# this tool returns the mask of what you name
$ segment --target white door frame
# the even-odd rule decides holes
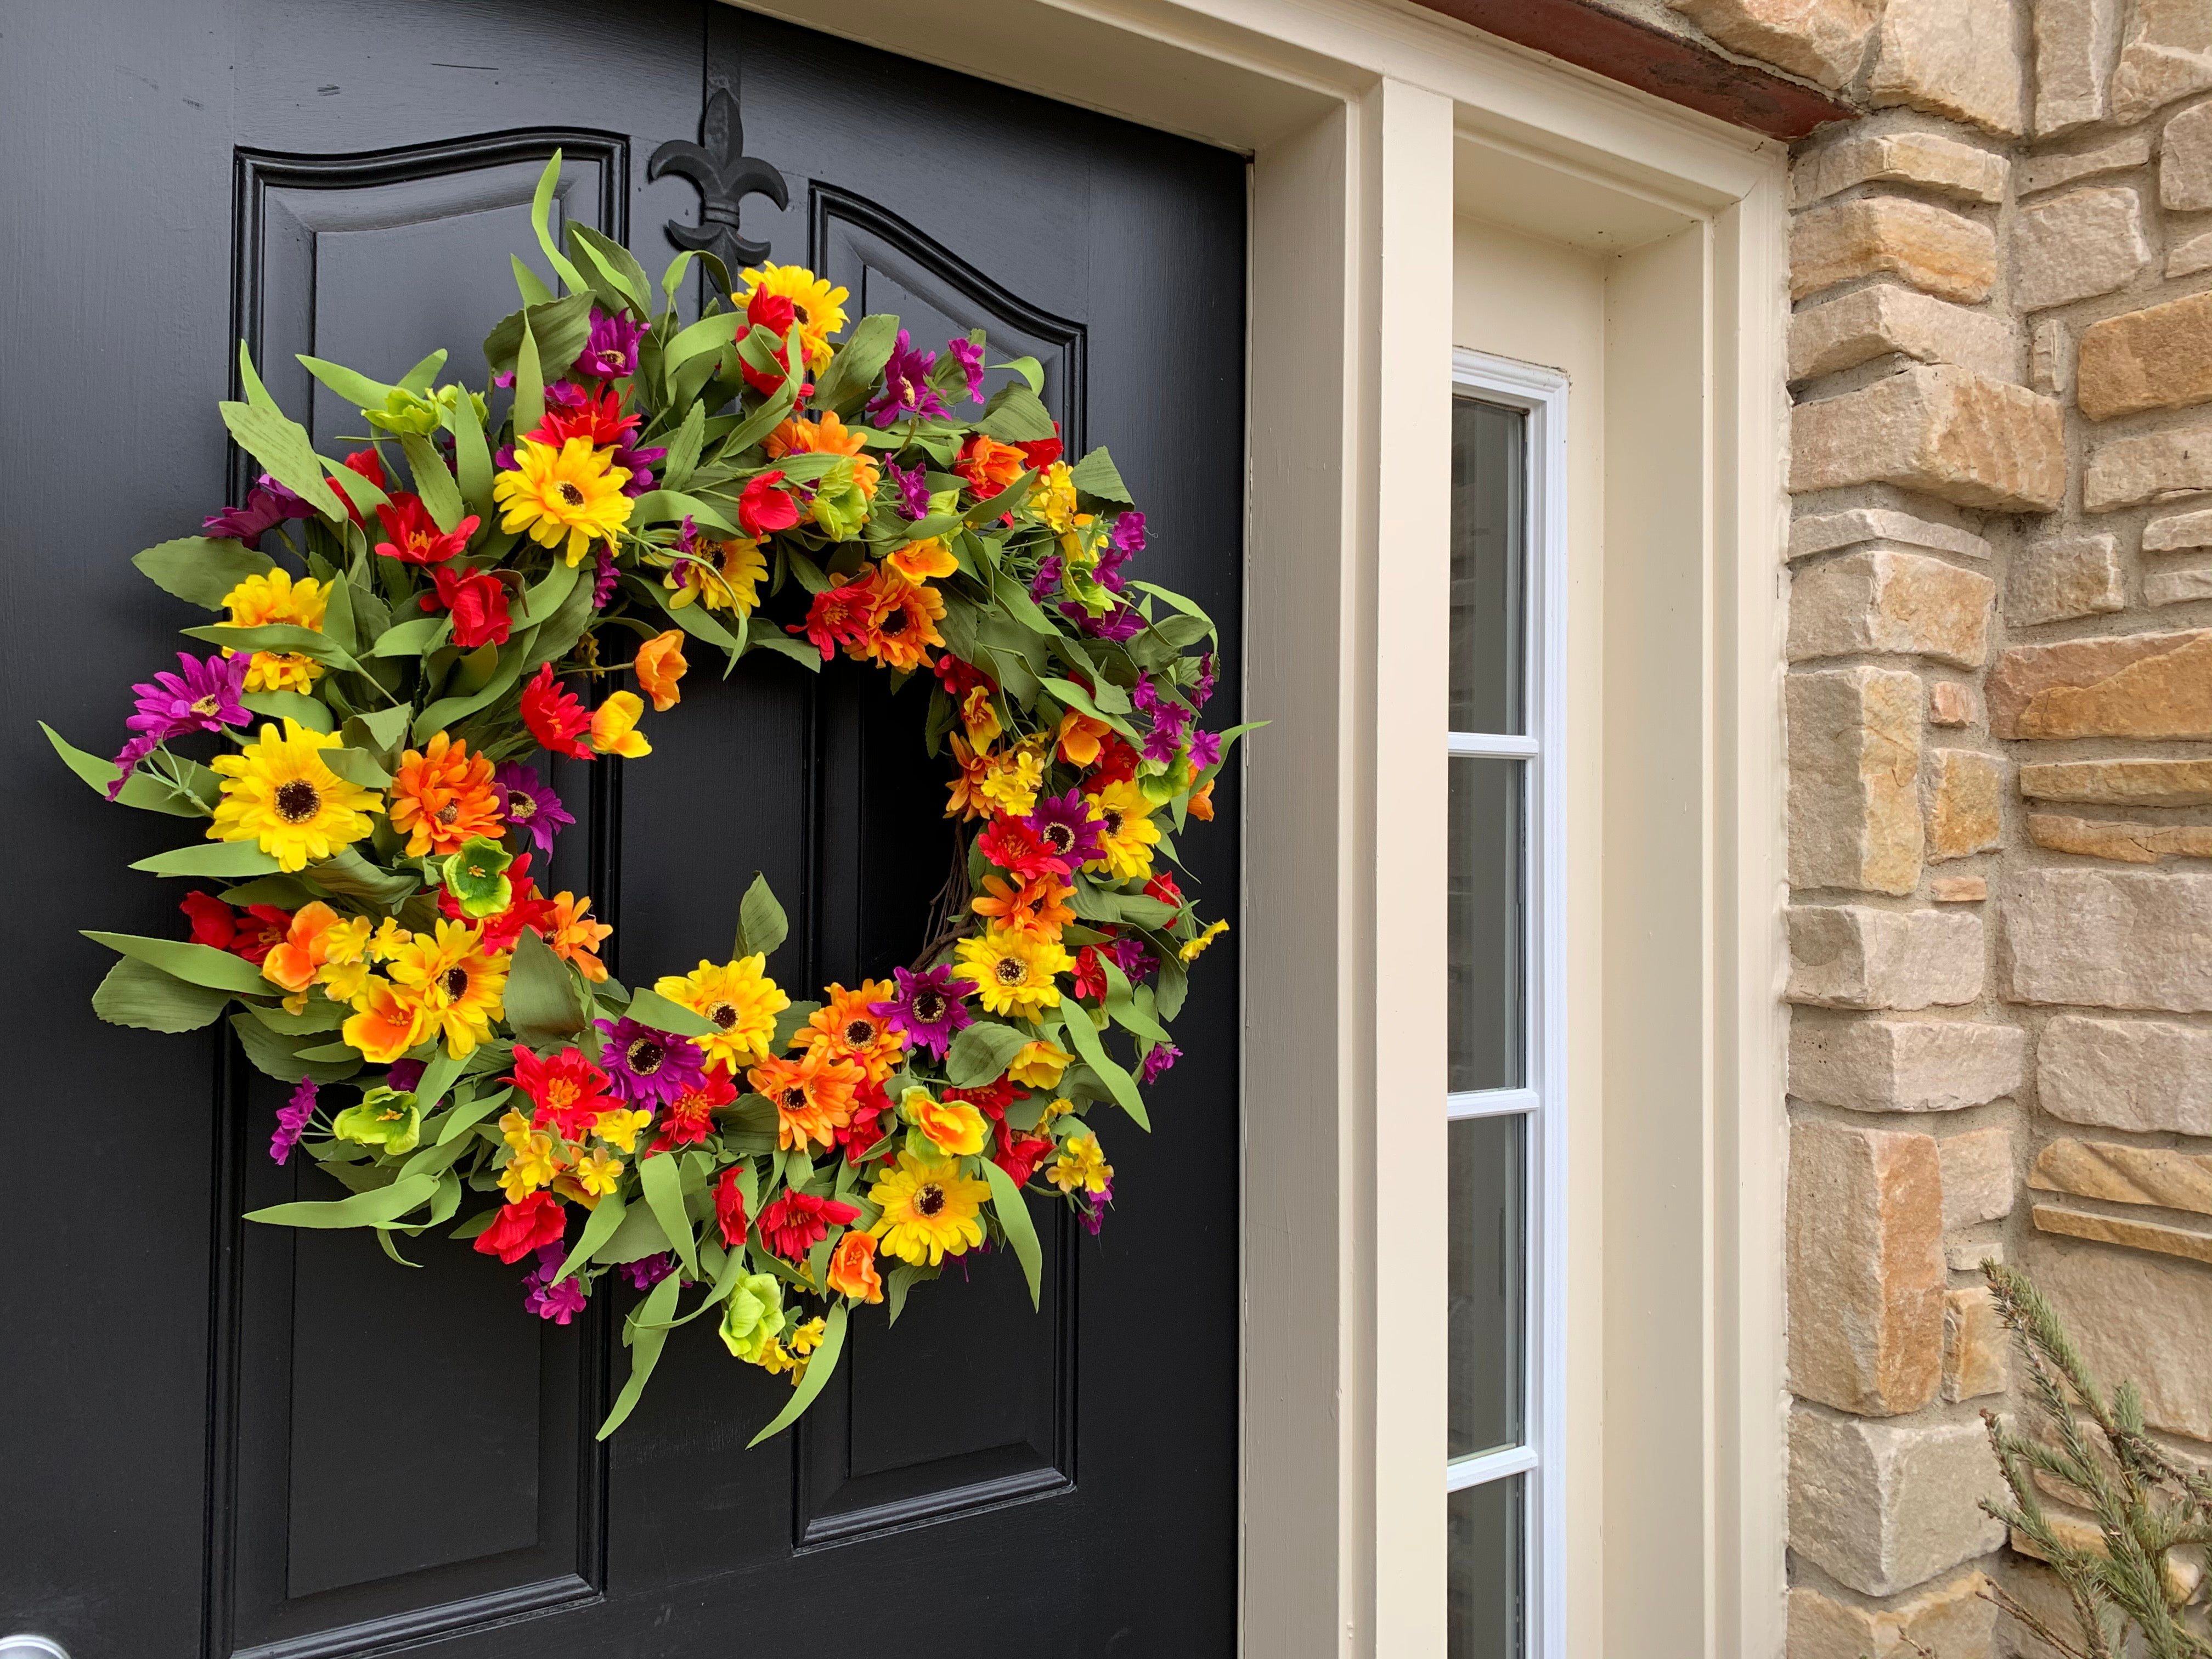
[[[1567,1431],[1571,1654],[1762,1655],[1779,1652],[1784,1531],[1781,1329],[1779,549],[1784,522],[1784,155],[1779,146],[1389,0],[746,0],[757,9],[896,52],[1243,151],[1251,156],[1245,707],[1273,724],[1238,750],[1245,768],[1243,1306],[1243,1643],[1252,1659],[1442,1659],[1444,1645],[1444,750],[1454,169],[1481,157],[1486,217],[1624,248],[1611,287],[1602,557],[1572,574],[1577,621],[1567,643],[1567,1036],[1575,1076],[1577,1231],[1568,1369],[1597,1376]],[[1650,242],[1653,214],[1681,229]]]

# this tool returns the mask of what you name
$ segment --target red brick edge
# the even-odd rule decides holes
[[[1522,46],[1532,48],[1675,103],[1781,140],[1799,139],[1826,122],[1856,118],[1858,112],[1808,86],[1728,58],[1636,21],[1595,9],[1578,0],[1415,0],[1417,3]]]

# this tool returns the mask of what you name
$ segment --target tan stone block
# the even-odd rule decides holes
[[[2188,550],[2212,546],[2212,510],[2203,510],[2154,519],[2145,525],[2141,543],[2145,552],[2166,552]]]
[[[1945,1272],[1941,1252],[1942,1189],[1936,1141],[1929,1135],[1866,1129],[1814,1121],[1798,1123],[1792,1130],[1787,1227],[1790,1306],[1790,1386],[1797,1395],[1864,1415],[1893,1416],[1917,1409],[1934,1397],[1940,1379]]]
[[[1953,365],[1914,366],[1856,392],[1798,406],[1793,412],[1791,489],[1799,493],[1880,482],[1917,490],[1970,507],[2041,512],[2055,508],[2065,496],[2066,471],[2061,408],[2055,400]]]
[[[2170,280],[2195,274],[2212,267],[2212,231],[2177,241],[2169,252],[2165,274]]]
[[[2152,409],[2179,407],[2212,399],[2212,295],[2201,293],[2097,322],[2081,332],[2077,362],[2076,399],[2084,414],[2099,421]]]
[[[2122,288],[2150,262],[2151,252],[2143,230],[2138,192],[2125,187],[2091,186],[2036,202],[2020,210],[2014,239],[2015,276],[2012,298],[2023,313],[2063,304]]]
[[[1802,572],[1792,583],[1788,656],[1792,662],[1867,652],[1924,655],[1965,668],[1979,667],[1987,658],[1987,627],[1996,585],[1990,577],[1917,554],[1886,550],[1855,551]]]
[[[1944,1248],[1947,1267],[1950,1273],[1978,1273],[1984,1261],[1993,1261],[2002,1266],[2007,1257],[2003,1240],[1997,1238],[1947,1238]]]
[[[1791,561],[1866,543],[1887,542],[1927,548],[1982,560],[1990,559],[1993,550],[1985,539],[1968,531],[1892,508],[1861,507],[1830,514],[1804,515],[1793,520],[1786,557]]]
[[[2122,759],[2026,763],[2019,769],[2019,793],[2030,799],[2091,804],[2164,806],[2212,805],[2212,760]]]
[[[2034,51],[2034,130],[2045,137],[2102,118],[2117,31],[2117,0],[2039,0],[2032,10]]]
[[[1998,757],[1972,750],[1939,748],[1932,752],[1929,796],[1925,823],[1925,859],[1937,863],[1992,848],[2001,844],[2003,763]]]
[[[2212,1265],[2212,1233],[2078,1210],[2063,1206],[2039,1204],[2030,1206],[2033,1223],[2039,1231],[2124,1247]]]
[[[1921,730],[1919,681],[1916,675],[1863,667],[1789,675],[1785,686],[1790,748],[1790,880],[1799,888],[1836,887],[1905,895],[1918,884],[1923,842],[1917,791]]]
[[[2034,323],[2031,332],[2029,385],[2040,394],[2056,396],[2071,389],[2070,339],[2062,319],[2046,317]]]
[[[2144,577],[2142,602],[2146,607],[2158,607],[2212,598],[2212,569],[2193,568],[2190,569],[2154,571]]]
[[[2023,161],[2019,170],[2019,190],[2022,197],[2057,188],[2084,178],[2147,166],[2151,155],[2150,133],[2139,130],[2087,149],[2071,153],[2042,155]]]
[[[2200,425],[2182,429],[2110,441],[2098,447],[2090,455],[2083,480],[2082,503],[2086,512],[2106,512],[2175,495],[2212,490],[2212,425]]]
[[[1929,893],[1932,901],[1937,903],[1984,902],[1989,896],[1986,876],[1974,874],[1937,876],[1930,878]]]
[[[1793,1549],[1849,1588],[1874,1597],[1893,1595],[1995,1549],[2003,1541],[2004,1528],[1978,1509],[1978,1499],[2003,1496],[2002,1479],[1979,1423],[1902,1425],[1864,1420],[1800,1403],[1791,1410],[1790,1544]]]
[[[1880,8],[1879,0],[1667,0],[1669,6],[1687,16],[1721,45],[1833,88],[1841,87],[1856,73]]]
[[[2004,135],[2023,132],[2022,52],[2016,9],[2006,0],[1891,0],[1881,21],[1869,91],[1876,106],[1904,105],[1976,125]]]
[[[2201,104],[2176,114],[2165,125],[2160,141],[2160,198],[2162,205],[2172,211],[2201,211],[2212,208],[2212,103]]]
[[[1942,1395],[1951,1403],[2007,1391],[2009,1386],[2010,1336],[2001,1323],[1991,1292],[1984,1286],[1948,1291],[1945,1316]]]
[[[2192,1012],[2212,1012],[2212,954],[2204,945],[2212,936],[2212,875],[2045,868],[2012,871],[2006,878],[2002,909],[2009,998],[2022,1002]]]
[[[1820,1020],[1800,1016],[1791,1023],[1789,1091],[1800,1099],[1864,1112],[1942,1112],[1963,1109],[2014,1093],[2023,1081],[2026,1033],[2014,1027],[1964,1021]]]
[[[2159,864],[2172,857],[2212,858],[2212,825],[2158,823],[2112,820],[2095,820],[2065,815],[2029,814],[2026,822],[2031,842],[2052,851],[2135,864]]]
[[[1849,1009],[1916,1010],[1935,1005],[1964,1005],[1981,995],[1985,951],[1979,916],[1927,911],[1892,912],[1865,906],[1791,906],[1787,913],[1792,968],[1786,994],[1791,1002]]]
[[[1938,1145],[1943,1192],[1943,1225],[1948,1232],[2010,1214],[2014,1200],[2013,1134],[2008,1126],[1997,1125],[1941,1139]]]
[[[2116,537],[2105,534],[2054,537],[2027,544],[2011,558],[2006,574],[2005,604],[2007,619],[2017,627],[2088,615],[2119,611],[2126,607],[2124,577]]]
[[[1990,228],[1928,203],[1875,196],[1814,210],[1795,217],[1790,232],[1791,295],[1801,299],[1840,282],[1888,273],[1946,300],[1972,304],[1986,299],[1996,280],[1996,240]]]
[[[2111,114],[2116,123],[2130,125],[2166,104],[2212,86],[2212,0],[2134,0],[2110,90]]]
[[[2149,1425],[2199,1441],[2212,1440],[2212,1273],[2194,1263],[2159,1255],[2079,1246],[2039,1236],[2027,1245],[2023,1267],[2056,1309],[2094,1373],[2110,1389],[2122,1380],[2133,1380],[2141,1390]]]
[[[1975,700],[1972,689],[1957,682],[1938,680],[1929,685],[1929,719],[1932,725],[1947,727],[1959,727],[1971,724],[1975,717]]]
[[[1998,380],[2016,380],[2019,338],[2007,320],[1986,312],[1971,310],[1885,282],[1798,312],[1790,320],[1789,378],[1797,382],[1841,371],[1887,353],[1899,353],[1925,362],[1954,363]]]
[[[2131,1131],[2212,1136],[2212,1030],[2154,1020],[2127,1020],[2066,1015],[2050,1019],[2039,1037],[2037,1053],[2037,1102],[2044,1112],[2067,1122]]]
[[[2002,738],[2106,737],[2153,738],[2212,738],[2212,629],[2090,639],[2011,648],[2002,653],[1985,683],[1993,735]]]
[[[1978,204],[1995,204],[2002,201],[2011,164],[2001,155],[1934,133],[1906,131],[1852,136],[1796,159],[1792,168],[1793,205],[1800,207],[1865,183],[1904,183]]]
[[[1887,1607],[1870,1607],[1841,1601],[1808,1584],[1794,1585],[1788,1593],[1787,1659],[1914,1659],[1917,1654],[1935,1654],[1944,1659],[1968,1659],[1990,1653],[1996,1610],[1984,1593],[1989,1580],[1979,1571],[1970,1571]]]
[[[2032,1188],[2118,1203],[2137,1204],[2212,1216],[2212,1155],[2187,1153],[2171,1149],[2064,1138],[2047,1144],[2039,1152],[2027,1182]]]

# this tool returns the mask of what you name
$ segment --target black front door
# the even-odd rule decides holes
[[[896,311],[924,343],[981,325],[1001,355],[1035,354],[1073,453],[1108,444],[1151,520],[1146,574],[1194,598],[1224,625],[1224,724],[1234,720],[1242,512],[1243,163],[1236,156],[696,0],[609,5],[575,0],[0,0],[0,289],[4,307],[4,843],[13,859],[4,1006],[13,1024],[0,1377],[0,1632],[46,1634],[78,1658],[253,1655],[678,1656],[784,1651],[926,1656],[1228,1656],[1236,1643],[1237,1021],[1233,953],[1212,954],[1178,1024],[1189,1055],[1153,1092],[1154,1137],[1119,1136],[1117,1204],[1101,1236],[1053,1235],[1041,1314],[1006,1259],[918,1290],[896,1328],[858,1320],[847,1363],[799,1431],[745,1451],[784,1385],[729,1359],[703,1326],[672,1339],[641,1408],[609,1443],[592,1438],[623,1367],[610,1296],[565,1330],[526,1316],[512,1270],[426,1236],[410,1273],[363,1236],[245,1226],[237,1215],[325,1180],[269,1161],[270,1085],[214,1042],[102,1026],[86,1003],[107,961],[78,927],[176,934],[179,885],[122,872],[166,831],[95,799],[54,763],[33,719],[88,737],[120,727],[127,685],[167,661],[182,612],[130,569],[131,552],[194,529],[240,479],[217,418],[239,336],[327,453],[343,424],[293,360],[303,351],[390,374],[439,343],[480,383],[473,343],[513,302],[507,255],[529,252],[528,191],[555,147],[567,157],[560,207],[665,264],[671,224],[722,223],[850,289],[853,311]],[[561,877],[617,923],[616,970],[632,981],[726,951],[743,882],[765,869],[796,923],[774,970],[787,983],[850,982],[910,957],[945,854],[936,764],[920,760],[919,704],[761,653],[655,724],[656,757],[566,782],[588,825]],[[1236,802],[1225,781],[1218,823],[1188,840],[1212,915],[1234,910]],[[702,137],[724,167],[647,172],[656,149]],[[787,203],[714,184],[774,170]]]

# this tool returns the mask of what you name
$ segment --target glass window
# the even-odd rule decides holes
[[[1525,1510],[1522,1476],[1512,1476],[1452,1492],[1449,1497],[1448,1659],[1512,1659],[1524,1650]]]
[[[1448,957],[1449,1089],[1454,1092],[1518,1086],[1522,1082],[1522,761],[1455,757],[1449,762]]]
[[[1522,1300],[1525,1280],[1522,1205],[1525,1125],[1522,1115],[1510,1114],[1455,1121],[1449,1125],[1449,1455],[1457,1458],[1521,1443],[1523,1426],[1524,1338]]]
[[[1527,412],[1462,396],[1454,401],[1452,512],[1449,726],[1455,731],[1517,734],[1523,732],[1522,617],[1526,550],[1525,482]]]

